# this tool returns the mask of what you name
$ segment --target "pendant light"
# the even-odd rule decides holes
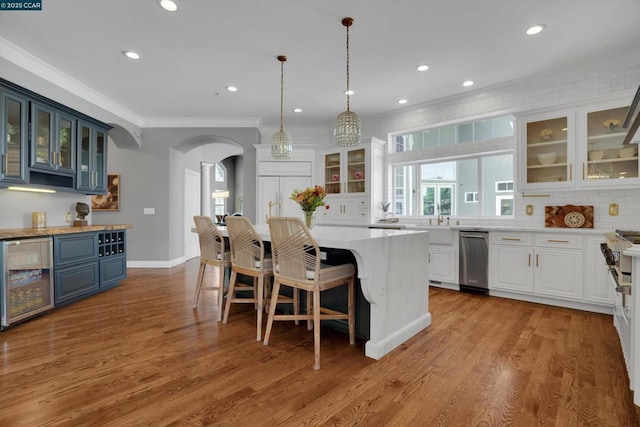
[[[338,146],[347,147],[358,146],[360,143],[361,130],[360,125],[360,119],[356,113],[350,111],[350,102],[349,57],[349,28],[353,23],[353,18],[347,17],[342,20],[342,24],[346,27],[346,66],[347,88],[346,92],[347,98],[347,110],[341,113],[337,116],[335,130],[335,138]]]
[[[284,131],[283,124],[283,100],[284,96],[283,81],[283,71],[284,63],[287,58],[283,55],[276,57],[281,64],[281,77],[280,81],[281,85],[280,96],[280,130],[271,137],[271,153],[273,159],[287,159],[291,157],[293,150],[291,137]]]

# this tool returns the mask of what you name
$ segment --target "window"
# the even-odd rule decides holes
[[[513,136],[514,132],[514,118],[510,115],[490,118],[486,118],[455,124],[446,125],[427,129],[423,129],[408,133],[395,135],[394,140],[393,152],[397,153],[401,152],[423,150],[438,147],[456,144],[461,144],[473,142]]]
[[[216,163],[214,167],[214,181],[213,192],[219,194],[226,195],[226,197],[213,197],[213,211],[214,215],[223,215],[227,213],[227,207],[228,193],[224,193],[227,189],[227,181],[226,179],[227,173],[226,169],[222,163]]]
[[[393,152],[387,154],[387,164],[392,177],[390,193],[393,197],[393,213],[397,216],[413,217],[436,216],[513,216],[513,165],[515,146],[512,116],[501,116],[420,130],[391,136]],[[442,146],[454,144],[458,146],[449,148]]]

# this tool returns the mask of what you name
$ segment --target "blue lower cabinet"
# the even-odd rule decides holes
[[[54,236],[54,281],[55,305],[62,305],[91,295],[119,284],[122,279],[126,278],[126,251],[125,247],[126,235],[126,230],[105,231],[67,234]]]
[[[85,263],[77,266],[62,268],[54,271],[54,286],[55,304],[58,305],[70,302],[92,294],[99,290],[100,284],[98,262],[97,260],[90,263]]]

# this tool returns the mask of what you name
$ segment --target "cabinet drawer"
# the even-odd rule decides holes
[[[583,236],[560,235],[550,234],[537,234],[536,237],[536,246],[543,247],[566,248],[583,248],[584,240]]]
[[[533,239],[531,234],[514,233],[504,232],[491,232],[490,235],[492,244],[508,245],[529,246],[533,246]]]
[[[98,258],[98,237],[97,233],[81,233],[72,235],[60,236],[54,236],[54,243],[55,267],[71,265]]]

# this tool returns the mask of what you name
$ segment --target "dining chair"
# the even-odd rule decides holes
[[[222,319],[224,292],[224,285],[225,271],[227,267],[231,267],[231,260],[230,251],[226,248],[224,237],[219,229],[215,227],[212,218],[208,216],[195,216],[193,217],[198,235],[200,248],[200,264],[193,302],[193,308],[196,309],[201,290],[218,290],[218,322]],[[207,265],[217,267],[219,271],[217,286],[203,286],[205,270]]]
[[[351,345],[355,345],[355,266],[349,263],[333,266],[321,264],[320,249],[309,230],[299,218],[291,217],[271,217],[268,223],[270,232],[274,267],[274,282],[264,341],[264,346],[268,344],[274,320],[307,320],[308,329],[314,329],[314,370],[320,369],[320,321],[343,319],[348,320],[349,341]],[[307,296],[306,313],[301,315],[295,308],[293,314],[275,314],[276,305],[275,301],[282,285],[305,291]],[[346,313],[321,306],[321,292],[340,286],[348,286],[348,307]]]
[[[248,219],[242,216],[227,216],[226,223],[231,251],[231,275],[224,314],[223,323],[227,323],[231,304],[238,303],[244,304],[249,303],[254,304],[257,311],[257,341],[262,340],[263,311],[265,306],[265,299],[269,294],[269,286],[273,276],[272,259],[269,253],[265,253],[265,245],[262,239]],[[253,278],[253,285],[246,285],[238,282],[238,274],[246,275]],[[250,292],[252,297],[245,297]]]

